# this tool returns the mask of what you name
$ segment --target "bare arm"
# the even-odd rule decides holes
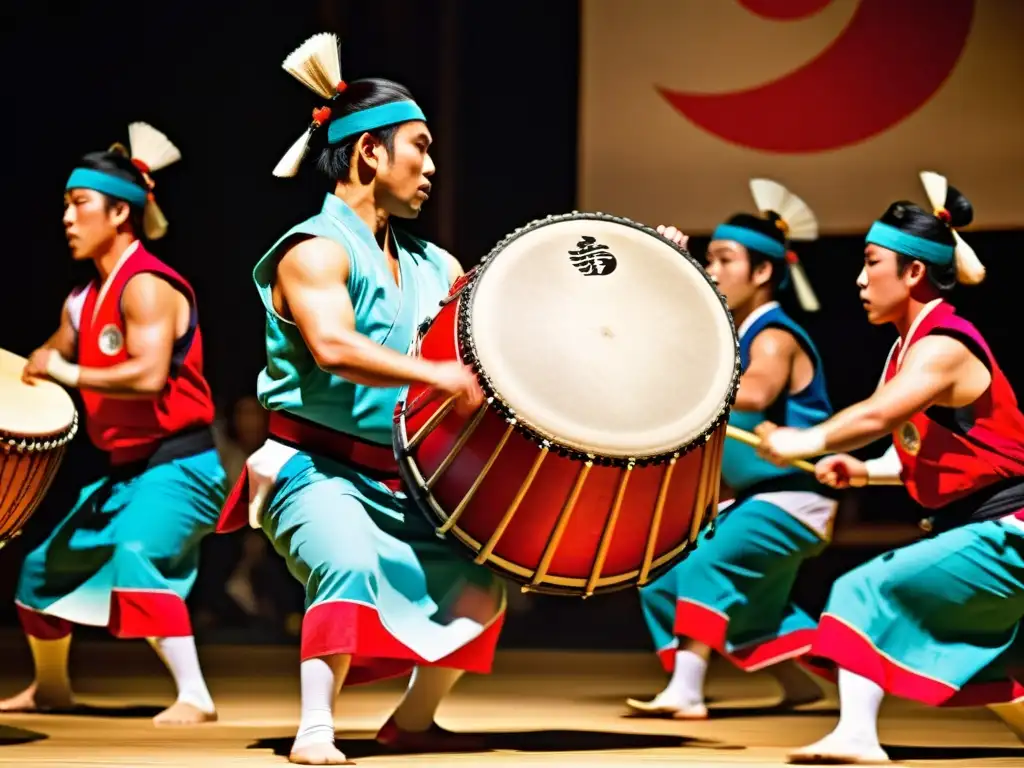
[[[916,343],[909,351],[898,373],[874,392],[870,397],[841,411],[818,427],[824,431],[827,449],[831,451],[847,451],[857,449],[885,436],[914,415],[933,405],[946,401],[960,378],[975,359],[963,344],[949,337],[931,336]]]
[[[452,285],[460,277],[465,274],[463,268],[460,262],[451,254],[446,251],[444,251],[448,261],[448,273],[449,285]]]
[[[122,295],[122,304],[125,321],[125,346],[128,356],[127,360],[109,367],[80,367],[77,387],[111,396],[130,399],[155,397],[163,391],[169,375],[179,313],[181,294],[165,280],[154,275],[144,273],[133,277],[127,284]]]
[[[324,370],[357,384],[380,387],[395,387],[416,382],[433,383],[434,367],[422,359],[405,355],[378,344],[356,330],[354,310],[347,288],[349,268],[348,255],[338,243],[321,238],[312,238],[298,243],[285,253],[277,267],[277,284],[291,318],[296,324],[317,365]]]
[[[762,411],[768,408],[781,394],[791,379],[793,362],[799,346],[791,334],[783,330],[769,327],[757,335],[750,348],[750,361],[740,380],[735,409],[742,411]]]

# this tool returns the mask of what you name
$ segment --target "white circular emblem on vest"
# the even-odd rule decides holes
[[[113,356],[117,354],[122,350],[124,342],[123,336],[119,328],[113,324],[108,324],[102,328],[99,335],[98,344],[100,351],[106,355]]]
[[[908,421],[903,424],[899,431],[899,438],[901,445],[907,454],[914,456],[919,452],[921,445],[921,440],[919,431],[913,423]]]

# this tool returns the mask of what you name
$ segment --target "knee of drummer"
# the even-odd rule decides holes
[[[496,579],[489,584],[481,584],[469,582],[463,586],[452,605],[451,613],[453,617],[464,617],[480,623],[487,623],[501,611],[505,604],[505,584]]]
[[[872,594],[877,593],[879,586],[885,582],[884,564],[879,557],[842,575],[834,582],[829,595],[826,612],[839,614],[843,614],[854,606],[862,604],[869,599]]]
[[[375,548],[365,546],[351,546],[351,542],[346,544],[339,535],[331,542],[320,542],[316,549],[317,557],[305,559],[303,570],[307,571],[306,590],[308,602],[312,603],[327,600],[348,599],[372,603],[376,593],[380,565]]]
[[[178,546],[174,546],[169,542],[163,542],[145,537],[130,537],[119,540],[114,543],[111,559],[117,568],[141,566],[146,567],[153,566],[158,567],[175,562],[187,554]]]

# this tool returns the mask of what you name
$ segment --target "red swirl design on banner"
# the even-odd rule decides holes
[[[768,152],[798,154],[834,149],[855,144],[882,133],[913,114],[932,98],[956,67],[969,37],[974,13],[975,0],[862,0],[846,28],[827,49],[803,66],[771,82],[740,91],[708,95],[657,88],[663,97],[679,112],[702,129],[734,144]],[[772,19],[791,20],[816,12],[828,4],[823,0],[739,0],[750,11]]]

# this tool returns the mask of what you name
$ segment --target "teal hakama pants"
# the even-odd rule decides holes
[[[789,598],[800,566],[805,560],[819,554],[828,544],[824,537],[778,504],[797,499],[805,508],[809,500],[827,516],[834,513],[835,501],[817,494],[773,493],[743,498],[720,513],[712,537],[705,529],[692,553],[670,571],[640,590],[642,609],[658,655],[666,670],[673,670],[680,636],[703,642],[746,671],[754,671],[802,654],[809,650],[817,623]]]
[[[226,480],[216,449],[210,449],[145,468],[117,468],[111,475],[83,489],[73,509],[41,545],[27,555],[22,568],[16,593],[17,610],[26,634],[43,639],[55,639],[68,635],[72,623],[107,627],[114,636],[124,638],[190,636],[192,629],[185,601],[197,577],[200,540],[213,529],[226,494]]]
[[[845,574],[834,585],[810,653],[875,682],[889,693],[935,706],[972,706],[1009,702],[1024,695],[1024,639],[1020,628],[1024,612],[1024,529],[1021,522],[1010,519],[972,523],[884,554]]]

